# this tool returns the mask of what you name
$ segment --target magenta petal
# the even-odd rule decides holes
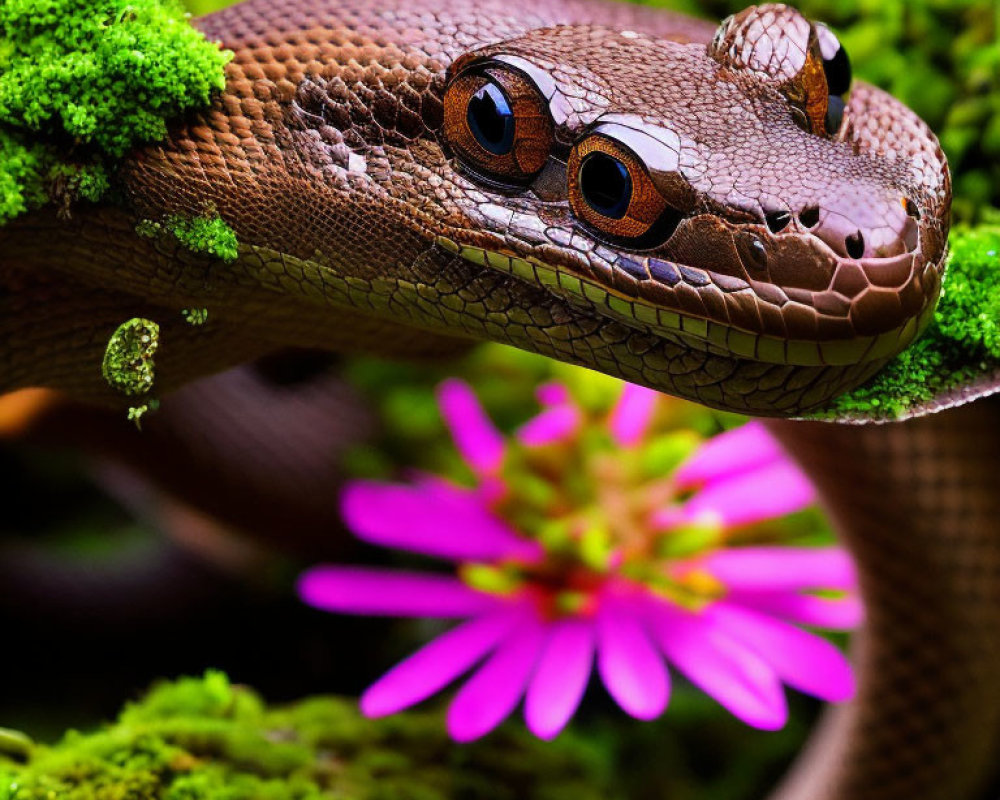
[[[479,738],[495,728],[512,712],[523,695],[545,640],[545,628],[534,609],[522,607],[523,611],[516,621],[514,630],[499,646],[485,663],[459,690],[448,709],[446,722],[449,733],[455,741],[466,742]]]
[[[813,548],[807,547],[760,546],[722,549],[708,555],[699,564],[731,590],[752,591],[794,591],[806,589],[855,590],[857,586],[856,570],[849,554],[840,547]]]
[[[546,740],[554,738],[565,726],[579,705],[587,685],[592,666],[594,647],[594,626],[588,621],[570,618],[557,622],[551,627],[539,661],[528,688],[525,703],[525,719],[530,730],[538,737]]]
[[[621,395],[611,414],[609,421],[609,430],[616,443],[623,447],[635,446],[643,437],[652,418],[658,396],[656,391],[630,383],[625,383]]]
[[[351,567],[319,566],[305,571],[299,578],[297,588],[300,598],[307,603],[323,610],[351,614],[449,618],[469,616],[496,608],[504,602],[491,595],[474,590],[454,577],[420,573]]]
[[[705,519],[717,521],[725,527],[733,527],[775,518],[806,508],[815,501],[815,489],[802,471],[790,462],[778,461],[765,467],[707,484],[682,506],[682,516],[685,522],[694,523]]]
[[[781,684],[772,668],[751,649],[725,635],[710,618],[676,608],[663,601],[650,602],[649,620],[656,640],[670,662],[691,681],[744,722],[754,727],[767,730],[777,730],[785,725],[788,715],[787,704]]]
[[[709,439],[701,445],[674,473],[674,480],[679,488],[690,488],[710,482],[731,477],[737,474],[756,469],[787,458],[775,439],[760,422],[753,421]]]
[[[523,444],[527,446],[544,446],[568,438],[575,433],[581,421],[579,412],[575,406],[571,404],[548,407],[529,420],[517,430],[516,437]]]
[[[841,651],[826,639],[756,611],[739,607],[723,601],[715,603],[704,613],[713,620],[717,629],[749,648],[772,667],[779,678],[785,683],[803,692],[829,702],[844,702],[855,695],[856,685],[851,665]]]
[[[363,481],[351,481],[341,494],[341,512],[346,523],[360,539],[370,543],[456,560],[495,560],[508,557],[533,558],[542,554],[539,545],[519,538],[506,524],[490,513],[478,493],[436,480],[428,480],[414,486]]]
[[[450,379],[441,383],[436,391],[439,407],[457,448],[464,459],[477,474],[488,474],[500,469],[504,454],[504,439],[483,409],[471,387],[460,379]]]
[[[535,393],[540,404],[546,407],[564,405],[571,403],[571,396],[566,386],[557,382],[548,382],[538,386]]]
[[[417,703],[437,692],[470,668],[497,645],[510,631],[519,618],[520,609],[504,609],[498,612],[482,616],[464,623],[435,639],[394,667],[365,691],[360,700],[361,711],[367,716],[378,717],[394,713]]]
[[[769,592],[735,591],[727,594],[727,600],[732,603],[754,609],[790,622],[832,630],[854,630],[864,621],[864,608],[862,600],[854,594],[833,598],[787,592]]]
[[[669,677],[662,658],[653,645],[641,622],[626,604],[609,600],[602,604],[597,619],[598,670],[608,691],[622,709],[636,718],[647,720],[658,716],[665,710],[669,696]]]

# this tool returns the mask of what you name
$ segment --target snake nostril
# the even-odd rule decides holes
[[[813,228],[819,223],[819,206],[810,206],[799,212],[799,219],[803,226],[807,228]]]
[[[766,212],[765,219],[768,229],[773,233],[778,233],[788,226],[791,220],[791,215],[786,211],[778,211],[774,212]]]
[[[921,217],[921,213],[919,207],[909,198],[903,198],[902,203],[907,215],[914,219],[919,221]]]
[[[865,242],[861,231],[856,231],[855,233],[846,237],[845,242],[847,254],[853,259],[859,259],[863,257],[865,250]]]

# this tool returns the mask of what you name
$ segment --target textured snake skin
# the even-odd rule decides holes
[[[823,130],[827,80],[820,75],[818,30],[785,6],[752,9],[717,27],[659,12],[595,0],[383,0],[250,0],[197,23],[236,52],[226,91],[209,110],[177,124],[166,142],[134,152],[117,177],[129,208],[78,209],[70,221],[42,211],[0,231],[0,388],[47,384],[102,403],[120,402],[99,375],[104,344],[118,323],[134,315],[152,316],[163,326],[158,391],[289,345],[420,357],[456,350],[472,341],[492,338],[715,406],[767,416],[797,414],[864,380],[920,331],[940,288],[950,194],[948,171],[936,139],[911,112],[877,89],[855,83],[840,123]],[[862,566],[871,619],[859,654],[863,688],[858,702],[826,723],[779,797],[783,800],[972,800],[992,767],[1000,703],[995,675],[1000,631],[997,414],[983,402],[898,426],[862,429],[774,422],[774,428],[811,472]],[[516,95],[548,109],[509,171],[530,184],[506,187],[463,162],[461,137],[447,138],[449,88],[486,71],[538,87]],[[643,240],[642,213],[614,226],[587,211],[569,171],[602,146],[644,164],[634,178],[665,211],[672,233],[662,241]],[[168,235],[144,240],[133,231],[138,219],[220,212],[240,236],[240,258],[230,265],[185,251]],[[185,306],[209,307],[209,325],[191,329],[178,315]]]
[[[710,46],[715,26],[622,4],[577,0],[460,2],[387,0],[376,7],[360,0],[250,0],[200,21],[203,30],[236,50],[226,92],[207,110],[175,128],[166,142],[133,152],[118,175],[134,211],[79,211],[70,225],[41,213],[0,232],[10,280],[38,281],[39,263],[47,266],[44,286],[32,286],[56,320],[73,315],[74,296],[89,286],[118,293],[123,318],[138,305],[159,307],[162,319],[184,306],[209,306],[216,324],[183,360],[163,364],[158,377],[163,389],[280,345],[412,352],[440,350],[444,339],[492,339],[597,369],[717,407],[780,417],[813,407],[865,379],[918,333],[939,290],[951,187],[935,137],[906,107],[871,86],[856,83],[834,134],[810,129],[804,110],[814,101],[811,27],[795,11],[772,6],[735,19]],[[528,192],[500,188],[463,165],[443,131],[449,74],[475,69],[485,60],[534,79],[554,119],[547,161]],[[610,231],[581,226],[568,169],[596,123],[600,141],[630,150],[676,219],[667,241],[628,248]],[[47,342],[37,345],[29,308],[3,315],[11,339],[4,385],[69,383],[74,392],[110,399],[110,390],[82,367],[114,326],[94,319],[92,337],[74,336],[72,326],[46,328]],[[146,241],[134,235],[135,218],[216,212],[232,224],[242,242],[241,259],[229,265],[182,253],[169,235]],[[775,38],[770,59],[765,58],[759,27]],[[17,276],[18,264],[31,264],[30,276]]]
[[[817,423],[773,422],[769,425],[815,480],[842,537],[859,563],[868,611],[866,631],[855,655],[862,679],[859,697],[849,708],[832,712],[777,800],[960,800],[983,797],[984,781],[1000,772],[1000,469],[1000,403],[991,399],[899,424],[847,427]]]

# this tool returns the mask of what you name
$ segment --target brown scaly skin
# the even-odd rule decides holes
[[[226,91],[208,111],[175,128],[167,142],[132,153],[118,177],[129,207],[80,211],[68,223],[42,212],[0,231],[2,297],[0,375],[3,388],[44,383],[105,403],[112,399],[98,368],[106,339],[119,322],[141,312],[164,325],[157,380],[161,390],[287,345],[425,356],[461,348],[469,340],[496,339],[716,406],[771,417],[802,412],[863,381],[917,334],[939,292],[950,192],[947,168],[934,136],[906,108],[874,88],[855,83],[840,127],[823,131],[817,30],[784,6],[750,10],[716,27],[641,8],[587,0],[408,0],[252,0],[198,22],[205,32],[236,51]],[[1000,624],[997,506],[983,480],[997,471],[977,446],[991,419],[982,404],[893,428],[850,430],[775,422],[774,428],[811,470],[861,563],[871,610],[860,699],[837,719],[789,784],[782,800],[962,800],[984,783],[1000,702],[987,666],[997,659]],[[486,68],[514,71],[541,87],[550,138],[542,169],[517,187],[499,186],[460,158],[444,133],[447,82]],[[630,247],[618,222],[597,231],[575,195],[574,150],[595,132],[635,153],[656,194],[677,212],[673,235]],[[132,232],[137,219],[218,211],[239,233],[242,257],[230,266],[186,253],[167,238],[145,241]],[[212,320],[204,330],[185,327],[177,313],[184,306],[208,306]],[[520,165],[537,156],[538,143],[514,149]]]
[[[810,88],[795,76],[811,28],[796,12],[783,8],[735,19],[710,47],[715,27],[640,8],[578,0],[538,4],[492,0],[482,6],[436,0],[382,3],[377,13],[359,0],[253,0],[201,20],[205,33],[237,51],[226,93],[207,111],[175,129],[167,143],[135,152],[119,175],[132,210],[79,213],[68,226],[41,213],[2,234],[9,265],[31,265],[21,280],[51,309],[67,307],[65,325],[44,328],[51,342],[16,347],[3,374],[8,386],[31,382],[69,386],[76,394],[109,395],[90,365],[110,331],[140,303],[167,325],[181,306],[209,306],[215,324],[200,338],[180,329],[166,334],[198,340],[165,348],[158,381],[162,389],[280,345],[375,350],[406,355],[441,351],[445,339],[493,339],[592,367],[714,406],[765,415],[788,415],[817,405],[868,377],[915,335],[936,297],[946,238],[949,185],[941,150],[926,127],[897,101],[866,85],[853,87],[843,125],[833,137],[801,128],[805,113],[789,100]],[[448,66],[458,57],[456,73],[487,59],[516,65],[543,85],[554,127],[550,162],[530,188],[496,189],[455,158],[441,131]],[[639,154],[660,193],[683,216],[673,235],[638,252],[581,223],[566,204],[568,147],[595,125]],[[233,225],[243,246],[242,258],[230,266],[179,253],[175,242],[140,240],[132,231],[136,219],[212,210]],[[103,307],[87,316],[94,335],[81,342],[77,307],[88,287],[97,287]],[[757,64],[761,27],[788,55],[779,65]],[[28,309],[2,322],[9,340],[39,332]],[[770,232],[765,217],[785,212],[790,219],[779,233]],[[859,261],[848,256],[848,238],[860,234]]]

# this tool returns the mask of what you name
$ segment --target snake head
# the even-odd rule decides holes
[[[289,20],[263,0],[252,0],[201,23],[236,51],[226,95],[201,125],[182,130],[168,146],[139,155],[128,172],[137,206],[155,196],[158,208],[209,203],[237,228],[242,243],[281,254],[280,270],[296,269],[297,278],[277,281],[283,291],[304,290],[398,326],[511,343],[721,408],[761,414],[790,414],[816,407],[867,379],[912,340],[930,318],[940,287],[947,240],[950,182],[945,158],[934,135],[915,114],[883,91],[851,78],[849,59],[832,31],[784,5],[758,5],[725,20],[716,31],[678,24],[659,13],[618,4],[586,5],[587,24],[579,24],[580,7],[555,1],[542,9],[494,0],[478,11],[390,2],[375,24],[351,4],[314,4],[308,16]]]
[[[932,134],[912,112],[878,89],[851,81],[849,60],[834,34],[785,5],[753,7],[724,21],[709,46],[657,39],[637,33],[576,26],[539,31],[467,54],[453,64],[445,99],[444,133],[458,166],[479,188],[505,197],[467,209],[480,232],[470,243],[461,231],[450,235],[468,259],[546,284],[552,293],[713,356],[795,367],[857,367],[882,363],[912,341],[928,318],[938,293],[946,241],[949,182],[944,156]]]

